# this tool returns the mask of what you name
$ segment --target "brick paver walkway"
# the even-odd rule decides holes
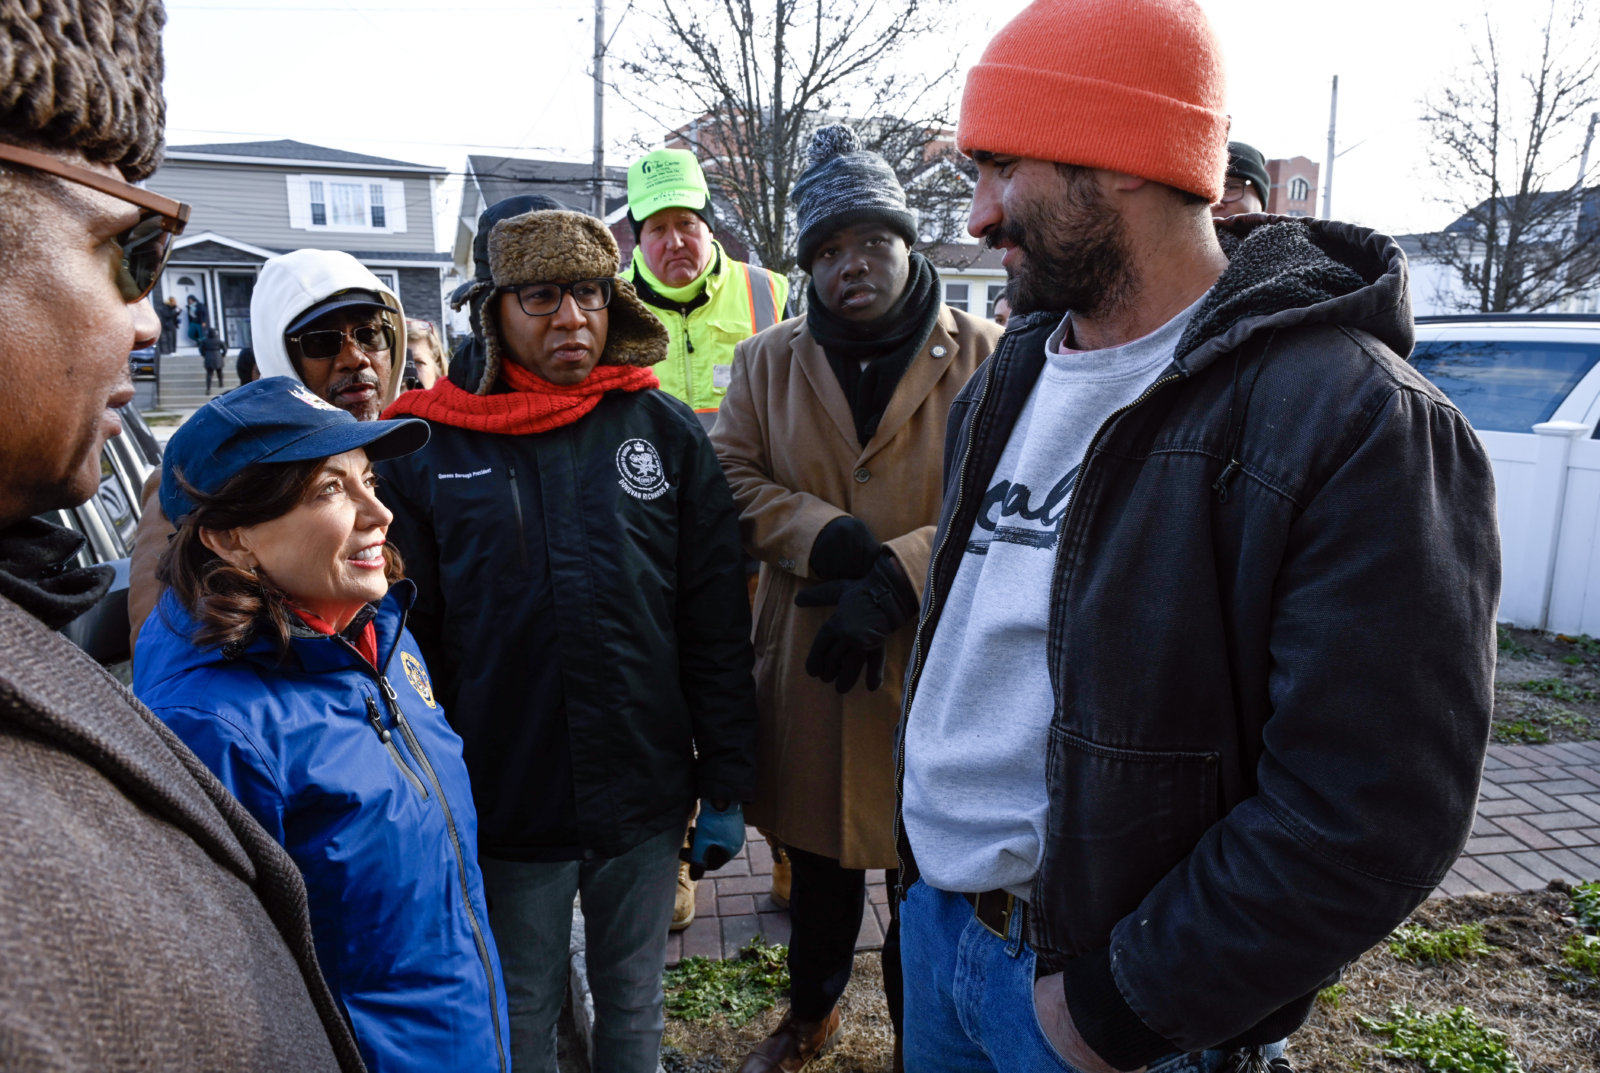
[[[1474,891],[1542,890],[1553,877],[1576,883],[1600,879],[1600,742],[1527,746],[1490,746],[1476,821],[1466,848],[1436,893],[1453,896]],[[788,942],[789,916],[770,901],[772,859],[768,847],[753,828],[747,828],[747,850],[723,869],[706,877],[698,886],[696,919],[689,928],[669,939],[668,964],[676,964],[683,956],[729,957],[757,933],[770,942]],[[890,917],[882,872],[870,872],[868,894],[870,905],[858,941],[858,951],[879,948]]]

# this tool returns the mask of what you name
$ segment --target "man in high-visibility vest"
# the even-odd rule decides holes
[[[669,331],[668,357],[653,367],[663,390],[691,406],[708,432],[716,422],[718,409],[731,381],[735,345],[782,320],[790,283],[784,275],[731,259],[714,236],[715,215],[704,173],[693,152],[662,148],[631,163],[628,174],[629,219],[637,241],[631,262],[622,274]],[[671,931],[686,929],[695,916],[695,885],[684,865],[680,872]],[[787,905],[787,860],[775,846],[774,898]]]
[[[709,431],[730,382],[734,345],[781,320],[790,285],[786,276],[731,259],[714,236],[715,217],[705,176],[694,154],[686,150],[660,149],[632,163],[628,175],[629,218],[638,242],[630,266],[622,273],[666,327],[670,336],[669,357],[654,367],[663,390],[689,404]]]

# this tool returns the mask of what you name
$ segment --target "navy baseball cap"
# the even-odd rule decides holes
[[[213,494],[244,468],[259,463],[292,462],[331,457],[361,447],[373,461],[403,456],[424,447],[431,433],[426,422],[415,418],[361,422],[352,415],[324,401],[293,377],[280,376],[258,380],[217,397],[195,412],[173,435],[164,452],[159,497],[163,512],[175,526],[196,507],[177,480],[180,473],[187,484],[202,494]]]
[[[387,311],[393,310],[376,292],[364,289],[347,289],[325,298],[302,312],[283,330],[286,337],[303,331],[316,321],[330,313],[347,308],[360,308]]]

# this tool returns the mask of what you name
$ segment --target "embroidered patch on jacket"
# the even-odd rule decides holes
[[[429,708],[438,708],[433,695],[429,678],[420,661],[407,652],[401,652],[401,658],[407,680]]]
[[[667,491],[668,485],[660,457],[655,447],[644,439],[632,438],[625,441],[619,448],[616,455],[616,463],[621,478],[619,483],[625,491],[639,499],[648,501],[659,497]]]

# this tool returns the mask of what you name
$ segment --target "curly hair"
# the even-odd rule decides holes
[[[222,647],[229,656],[241,650],[259,633],[265,633],[280,653],[286,653],[295,616],[288,595],[252,571],[229,564],[203,543],[201,530],[222,531],[266,523],[286,514],[305,500],[326,460],[321,458],[298,462],[255,464],[240,471],[212,495],[202,494],[177,475],[180,484],[196,506],[184,519],[159,559],[156,578],[170,588],[199,624],[190,641],[201,648]],[[403,578],[403,560],[391,544],[384,544],[385,579],[391,584]]]

